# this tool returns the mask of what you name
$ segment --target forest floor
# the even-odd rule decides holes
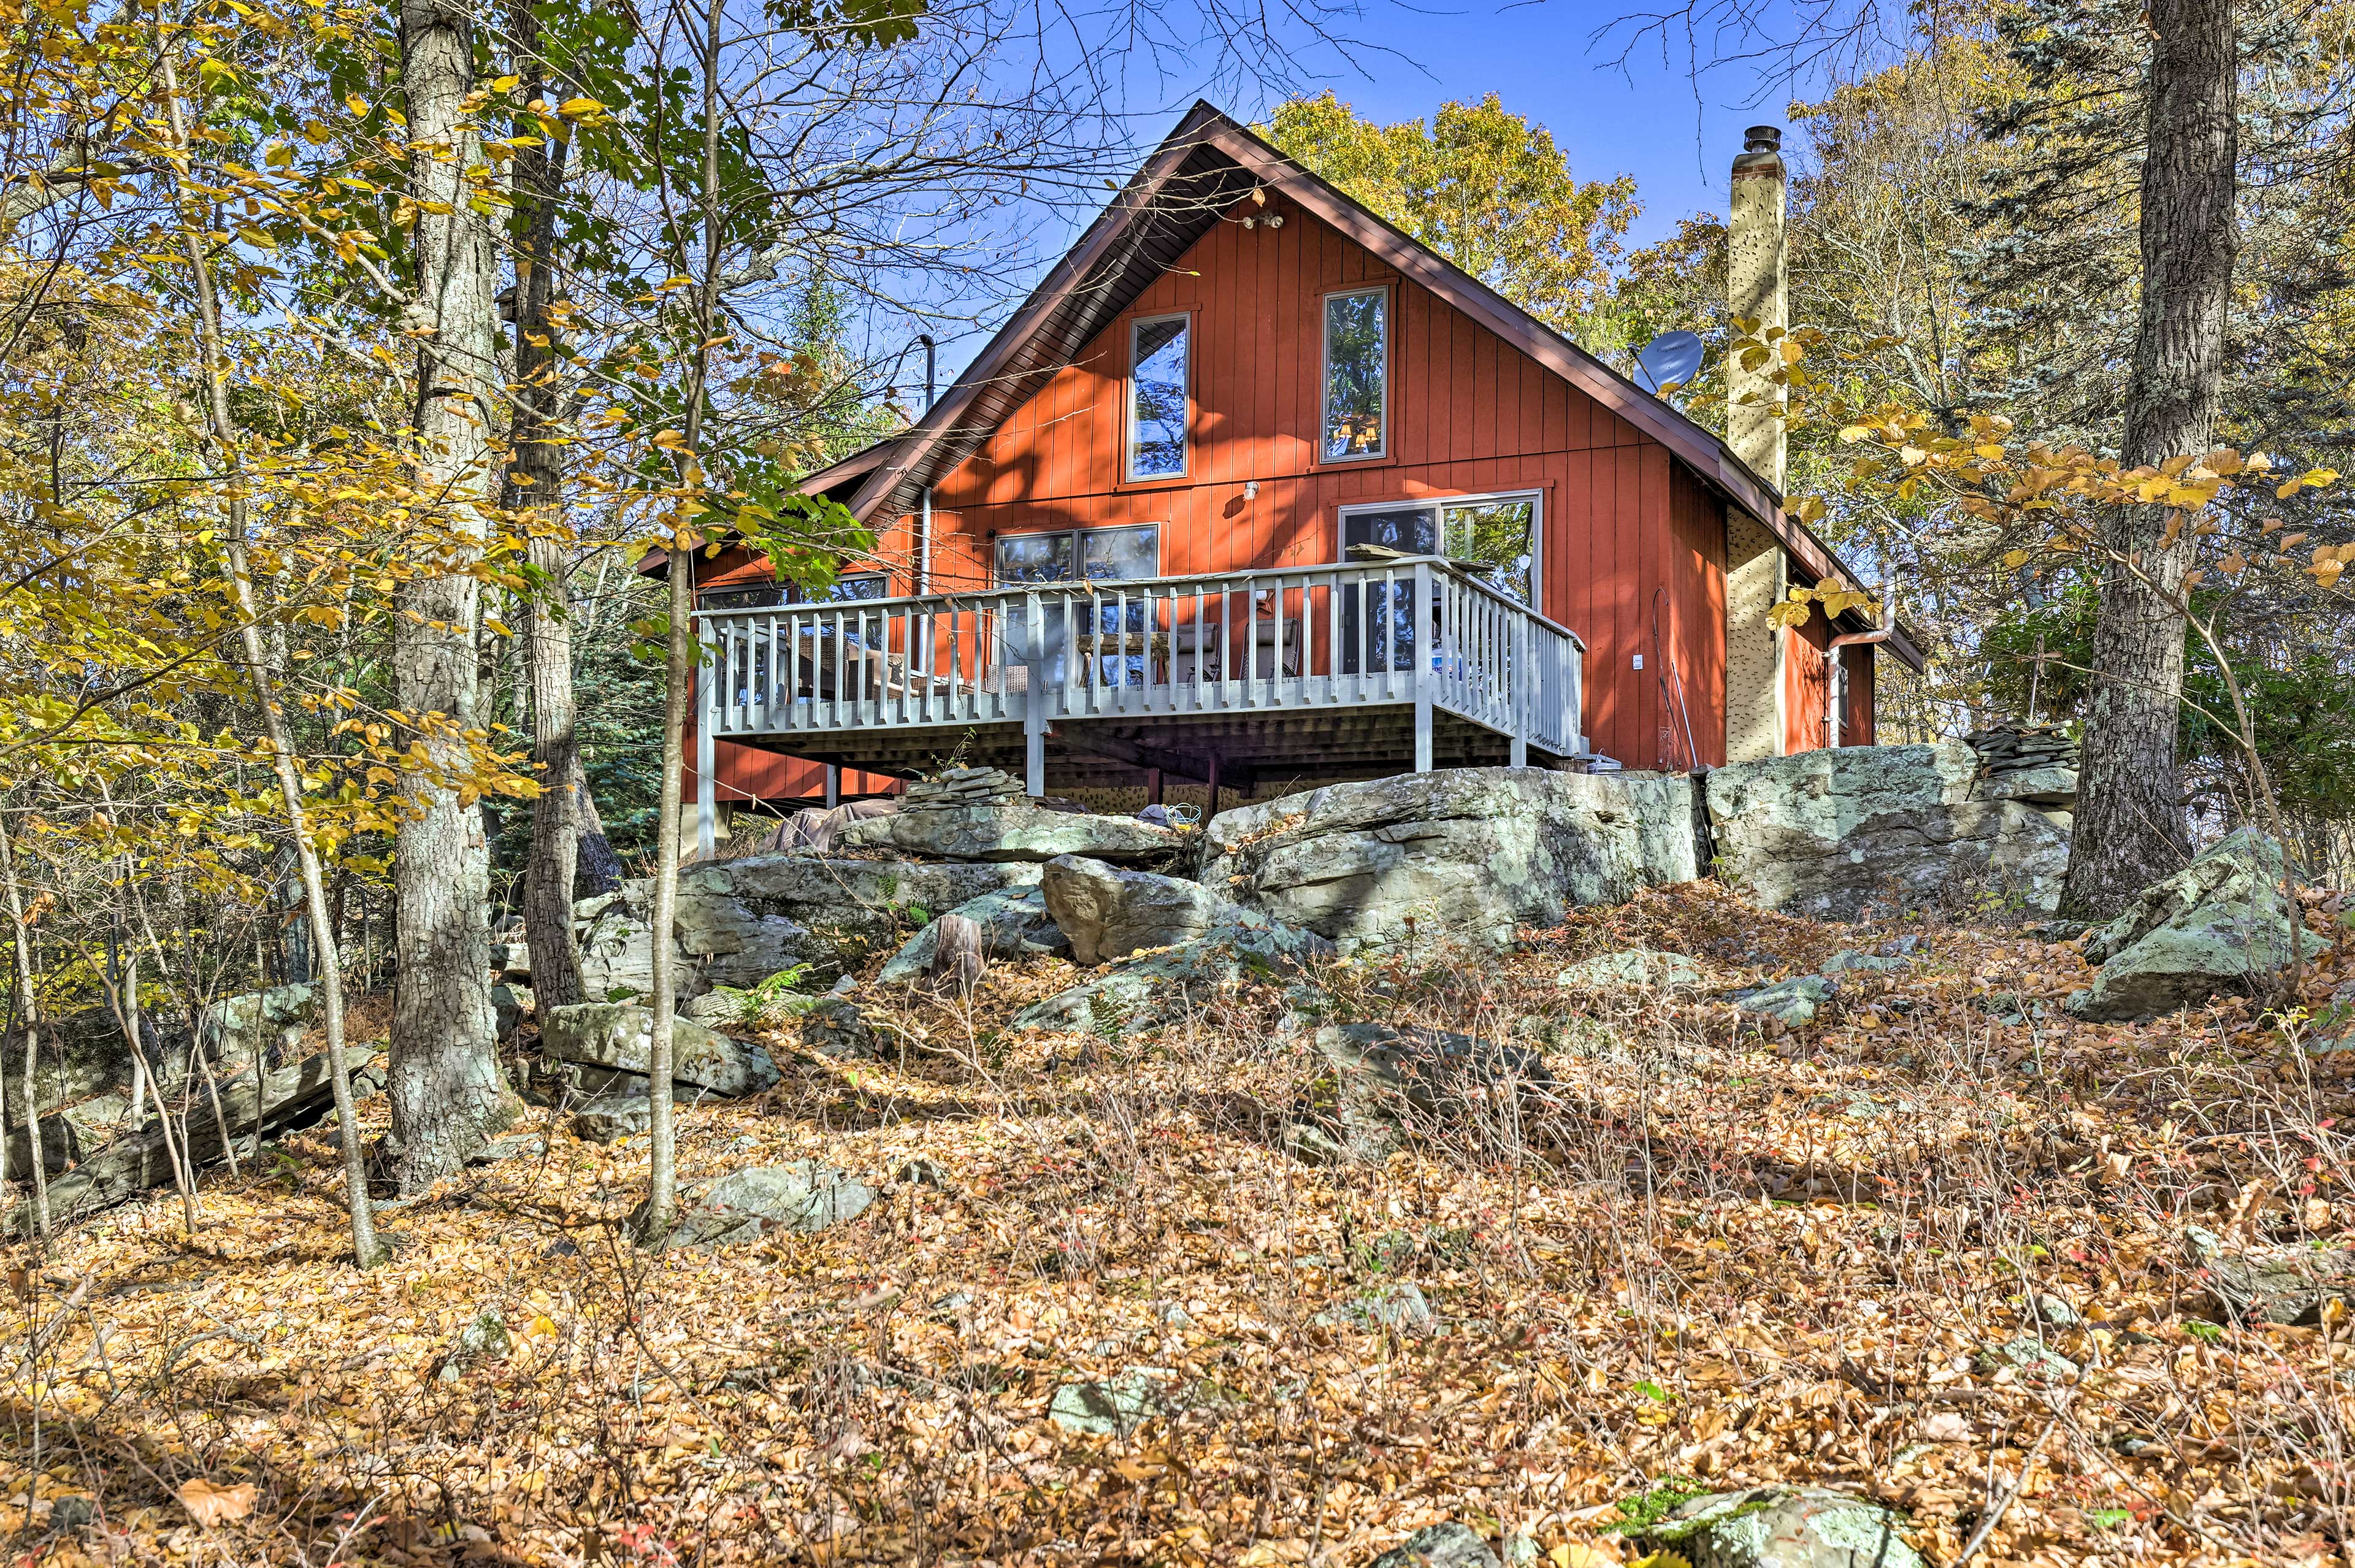
[[[2185,1236],[2197,1224],[2238,1248],[2337,1246],[2355,1221],[2348,1132],[2355,1049],[2319,1054],[2238,1000],[2140,1027],[2079,1026],[2059,1006],[2088,974],[2074,949],[1962,924],[1839,927],[1782,920],[1701,885],[1589,913],[1495,962],[1348,964],[1325,977],[1336,1017],[1496,1033],[1528,1017],[1554,1021],[1550,1102],[1516,1126],[1456,1127],[1372,1168],[1310,1168],[1283,1153],[1279,1122],[1316,1070],[1278,986],[1248,988],[1181,1027],[1130,1039],[998,1033],[1015,1007],[1071,981],[1059,961],[995,968],[970,1006],[906,1001],[904,1061],[832,1062],[773,1041],[785,1081],[764,1096],[682,1113],[683,1176],[814,1157],[883,1193],[856,1221],[708,1253],[639,1253],[620,1230],[645,1179],[643,1139],[602,1148],[551,1126],[546,1154],[493,1164],[382,1216],[399,1253],[368,1275],[347,1265],[336,1157],[324,1130],[288,1138],[237,1179],[209,1172],[195,1238],[168,1194],[77,1227],[40,1263],[16,1253],[0,1350],[11,1366],[0,1515],[16,1563],[868,1563],[1364,1564],[1423,1523],[1454,1519],[1572,1566],[1629,1556],[1610,1529],[1676,1492],[1783,1480],[1852,1488],[1906,1509],[1923,1553],[1948,1565],[1994,1509],[1977,1563],[2346,1563],[2355,1512],[2355,1328],[2219,1324]],[[1721,985],[1799,972],[1904,933],[1926,937],[1921,957],[1801,1033],[1764,1038],[1719,999],[1556,987],[1566,961],[1640,943],[1693,955]],[[1049,1415],[1059,1388],[1090,1379],[1153,1391],[1163,1411],[1124,1435],[1075,1435]],[[514,1335],[509,1351],[440,1375],[459,1330],[495,1309]],[[1389,1326],[1363,1307],[1414,1285],[1437,1321]],[[2355,978],[2345,944],[2309,979],[2317,1004]]]

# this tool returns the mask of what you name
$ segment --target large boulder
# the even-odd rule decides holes
[[[1174,1023],[1250,978],[1273,978],[1298,972],[1308,960],[1334,955],[1334,946],[1321,937],[1252,914],[1234,923],[1220,924],[1183,944],[1110,962],[1092,979],[1025,1008],[1012,1019],[1012,1028],[1103,1031],[1144,1029]]]
[[[1050,912],[1039,886],[1003,888],[969,901],[946,912],[973,921],[981,931],[984,957],[992,960],[1014,960],[1028,956],[1067,954],[1071,945]],[[883,967],[877,977],[884,983],[905,984],[920,980],[930,975],[940,934],[937,918],[919,930]]]
[[[783,970],[803,965],[812,985],[821,987],[868,958],[899,945],[904,930],[989,892],[1037,883],[1040,869],[1031,864],[927,863],[778,855],[738,859],[688,869],[681,873],[677,921],[677,995],[687,999],[719,985],[749,989]],[[650,884],[641,880],[578,906],[585,994],[607,1000],[651,994]]]
[[[2225,992],[2245,992],[2287,965],[2293,931],[2306,954],[2320,952],[2323,943],[2309,932],[2284,891],[2285,857],[2277,840],[2245,827],[2227,835],[2180,870],[2144,889],[2134,902],[2087,943],[2083,955],[2101,966],[2093,987],[2073,994],[2065,1006],[2073,1016],[2092,1022],[2148,1019]]]
[[[1709,824],[1722,873],[1764,908],[1817,919],[1855,921],[1871,906],[1959,905],[1987,891],[2040,912],[2055,908],[2068,859],[2070,814],[2001,793],[2013,785],[1986,772],[1977,751],[1959,741],[1931,745],[1850,747],[1817,750],[1715,769],[1706,778]]]
[[[1067,853],[1126,864],[1162,863],[1175,858],[1187,840],[1178,831],[1132,817],[1054,809],[1026,797],[974,804],[930,804],[850,825],[836,839],[840,848],[882,849],[922,858],[982,862],[1046,862]]]
[[[1531,768],[1451,769],[1330,786],[1222,813],[1209,825],[1203,882],[1214,891],[1330,939],[1345,951],[1418,941],[1502,950],[1522,926],[1557,926],[1574,907],[1623,901],[1644,886],[1691,880],[1700,876],[1692,782],[1683,777],[1634,773],[1572,774]]]
[[[1191,940],[1241,912],[1199,883],[1067,855],[1048,863],[1039,889],[1048,911],[1070,941],[1072,961],[1087,967],[1150,948],[1169,946]]]
[[[552,1009],[541,1024],[541,1051],[551,1059],[643,1075],[650,1072],[654,1018],[650,1008],[628,1003],[582,1003]],[[734,1040],[682,1016],[673,1020],[673,1082],[730,1097],[753,1094],[779,1082],[779,1072],[761,1047]]]

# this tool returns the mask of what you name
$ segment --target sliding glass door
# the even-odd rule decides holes
[[[1525,604],[1536,606],[1537,553],[1540,525],[1540,496],[1534,493],[1343,507],[1339,522],[1343,560],[1369,565],[1391,557],[1439,556],[1459,564],[1492,588]],[[1407,584],[1345,593],[1342,603],[1342,670],[1412,669],[1416,646],[1431,616],[1415,614]]]

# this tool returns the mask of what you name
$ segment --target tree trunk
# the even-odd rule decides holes
[[[936,916],[938,932],[932,970],[932,985],[937,991],[961,998],[969,996],[986,970],[986,961],[980,924],[972,919],[952,913]]]
[[[459,1170],[465,1157],[514,1120],[517,1104],[497,1061],[488,953],[489,857],[480,813],[464,801],[451,779],[469,766],[465,747],[453,736],[429,728],[420,739],[437,767],[415,772],[401,782],[414,806],[397,829],[394,876],[397,960],[389,1079],[400,1189],[412,1194]],[[430,0],[402,0],[400,71],[412,143],[413,251],[419,330],[416,488],[442,512],[446,530],[462,553],[485,539],[499,386],[493,220],[466,176],[485,163],[481,137],[464,101],[474,86],[470,13]],[[396,594],[394,676],[402,708],[467,730],[477,726],[478,675],[472,638],[478,610],[477,581],[454,560],[404,583]]]
[[[2147,143],[2140,192],[2141,311],[2121,443],[2121,460],[2131,468],[2208,453],[2214,442],[2232,273],[2236,251],[2236,40],[2229,0],[2153,0]],[[2191,534],[2162,547],[2167,514],[2154,507],[2120,508],[2105,522],[2105,546],[2140,561],[2148,584],[2113,560],[2102,582],[2092,656],[2094,676],[2087,714],[2080,795],[2062,908],[2075,917],[2098,920],[2114,914],[2145,885],[2179,868],[2188,851],[2177,758],[2187,627],[2170,603],[2191,558]]]
[[[329,914],[321,867],[308,833],[301,777],[285,720],[276,702],[272,648],[264,641],[246,544],[246,503],[241,488],[240,433],[229,399],[228,368],[205,226],[184,224],[184,238],[195,282],[210,425],[229,478],[225,549],[235,606],[241,621],[240,638],[285,815],[307,925],[311,966],[321,988],[331,1083],[336,1107],[356,1261],[364,1271],[384,1260],[375,1236],[352,1086],[343,1055],[345,1029],[340,953],[336,927]],[[189,1040],[189,1073],[203,1072],[232,1173],[237,1169],[233,1146],[198,1030]],[[175,147],[186,149],[189,133],[179,94],[174,56],[167,43],[160,53]],[[135,951],[127,1015],[133,1058],[144,1058],[137,1024]],[[192,1193],[195,1176],[191,1161],[183,1197]],[[125,897],[133,897],[130,869],[126,866]],[[164,1136],[170,1142],[170,1116],[165,1113]]]
[[[530,954],[535,1006],[539,1014],[585,999],[570,917],[581,827],[581,773],[578,756],[560,445],[555,440],[562,415],[553,321],[555,225],[568,143],[518,147],[513,159],[513,195],[522,230],[516,253],[515,387],[510,461],[502,502],[527,529],[527,559],[533,570],[526,630],[535,761],[543,790],[532,804],[532,831],[525,878],[523,912]],[[529,0],[513,0],[508,12],[519,98],[527,102],[548,95],[537,17]],[[519,136],[537,135],[536,120],[517,126]]]

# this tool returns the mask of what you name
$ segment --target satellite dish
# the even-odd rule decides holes
[[[1666,333],[1653,338],[1639,354],[1635,377],[1637,385],[1648,392],[1658,393],[1664,386],[1688,384],[1700,368],[1704,357],[1704,341],[1694,332],[1679,330]]]

